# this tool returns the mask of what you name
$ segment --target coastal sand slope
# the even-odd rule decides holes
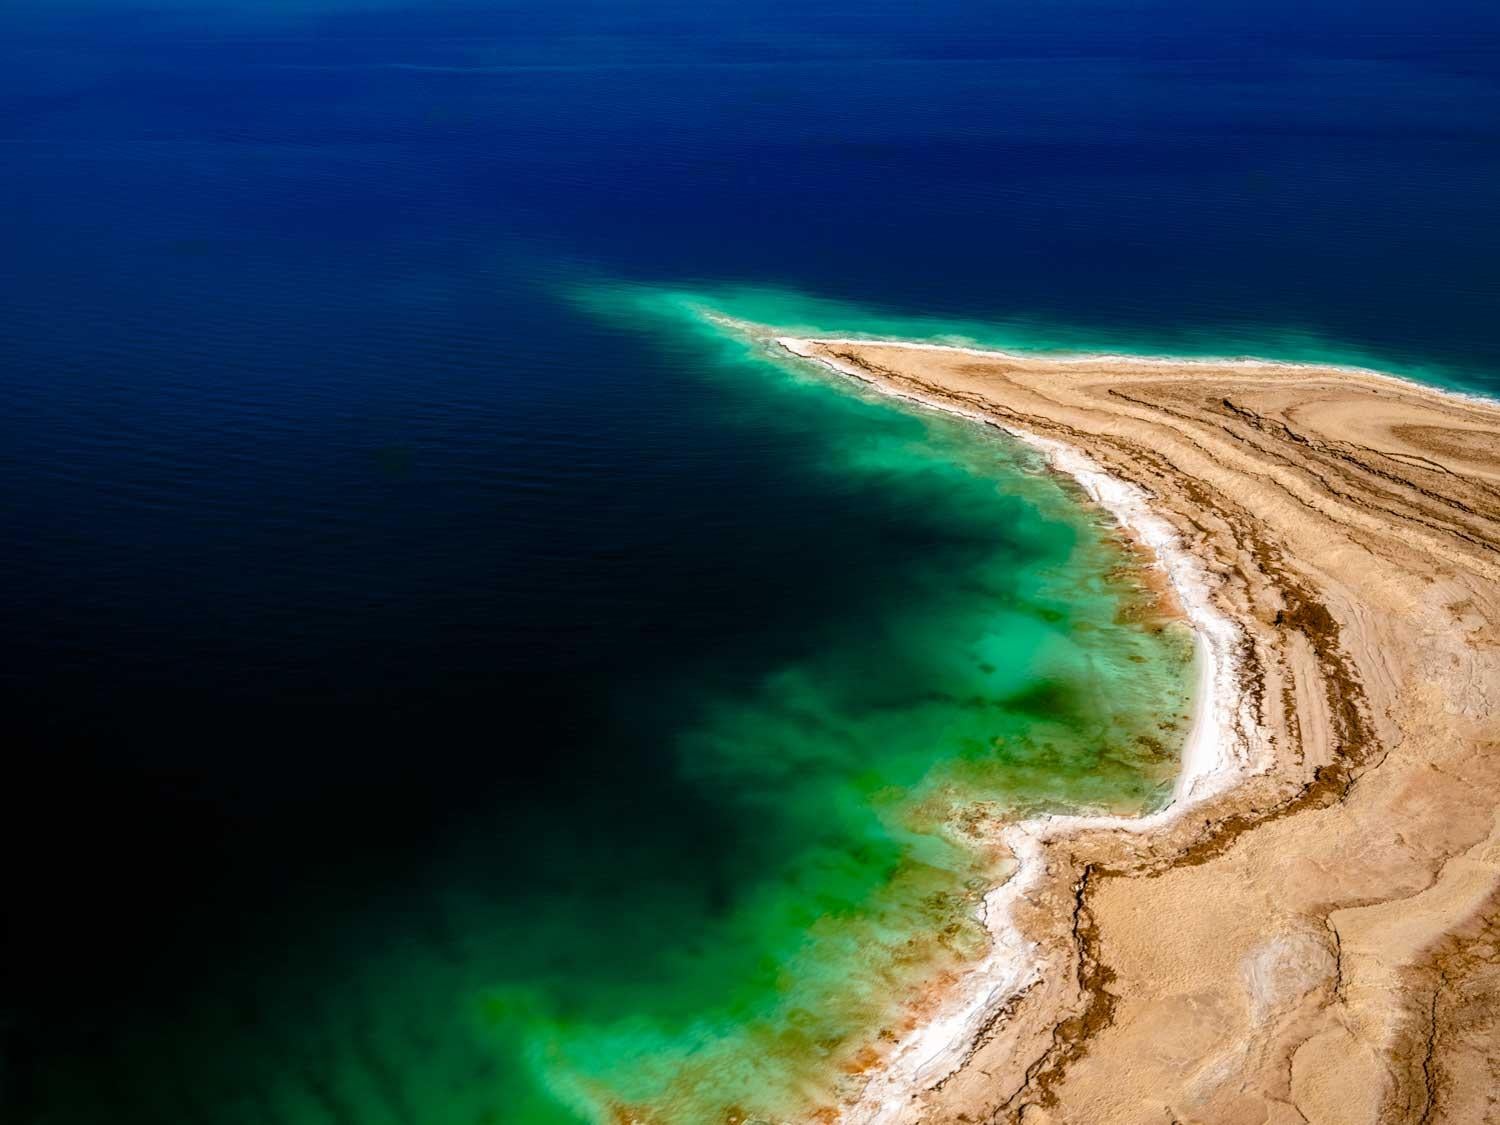
[[[1111,475],[1139,487],[1208,571],[1215,608],[1240,627],[1241,738],[1261,749],[1242,780],[1149,833],[1087,827],[1045,840],[1040,870],[1011,909],[1041,968],[1025,989],[996,1008],[954,1072],[919,1083],[866,1119],[936,1122],[1500,1122],[1500,567],[1500,408],[1359,370],[1257,362],[1025,356],[884,342],[790,341],[795,350],[884,389],[1080,450]]]

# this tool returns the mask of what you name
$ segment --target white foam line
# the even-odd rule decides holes
[[[1046,870],[1045,843],[1084,830],[1154,831],[1172,822],[1194,805],[1219,794],[1262,763],[1266,749],[1251,706],[1241,690],[1238,673],[1239,628],[1211,603],[1212,581],[1202,562],[1185,547],[1173,526],[1150,509],[1147,491],[1109,474],[1082,450],[942,400],[899,392],[872,380],[856,366],[813,353],[813,343],[868,343],[872,341],[780,337],[775,342],[789,352],[854,377],[881,392],[995,426],[1044,454],[1052,467],[1076,480],[1089,496],[1150,549],[1172,585],[1195,636],[1197,680],[1194,714],[1170,803],[1149,816],[1043,816],[1005,826],[1000,837],[1016,857],[1017,869],[1010,879],[986,895],[977,914],[993,938],[990,951],[968,974],[938,1015],[901,1040],[842,1119],[852,1125],[897,1125],[914,1119],[914,1097],[954,1071],[970,1051],[981,1028],[1010,999],[1039,978],[1043,967],[1035,944],[1027,939],[1015,921],[1015,905],[1036,886]],[[901,341],[901,346],[991,356],[997,351]]]

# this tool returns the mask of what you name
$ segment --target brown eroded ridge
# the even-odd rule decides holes
[[[1072,445],[1114,475],[1142,487],[1213,576],[1215,605],[1243,631],[1239,670],[1265,756],[1240,783],[1155,833],[1093,828],[1047,842],[1045,875],[1019,905],[1016,922],[1042,955],[1042,978],[1000,1010],[960,1068],[898,1109],[900,1120],[935,1122],[1473,1123],[1500,1120],[1500,526],[1500,408],[1357,370],[1249,362],[1026,357],[880,342],[800,341],[796,348],[886,391],[982,415],[996,423]]]

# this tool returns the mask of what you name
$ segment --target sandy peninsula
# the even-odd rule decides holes
[[[1150,548],[1200,637],[1200,708],[1172,807],[1146,820],[1066,818],[989,827],[1017,855],[1021,871],[983,904],[996,945],[990,957],[892,1041],[836,1116],[851,1122],[1427,1123],[1500,1121],[1500,421],[1500,407],[1362,370],[1258,361],[1033,356],[898,342],[784,339],[778,345],[891,393],[1004,428],[1038,446]]]

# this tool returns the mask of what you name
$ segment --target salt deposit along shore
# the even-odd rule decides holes
[[[835,1117],[852,1122],[1328,1122],[1500,1120],[1500,830],[1500,629],[1500,406],[1357,369],[1238,360],[1026,355],[894,341],[779,338],[775,344],[889,393],[996,425],[1038,448],[1153,553],[1199,640],[1198,710],[1171,805],[1149,818],[1059,817],[993,826],[1018,859],[1016,875],[984,900],[992,952],[897,1039]]]

